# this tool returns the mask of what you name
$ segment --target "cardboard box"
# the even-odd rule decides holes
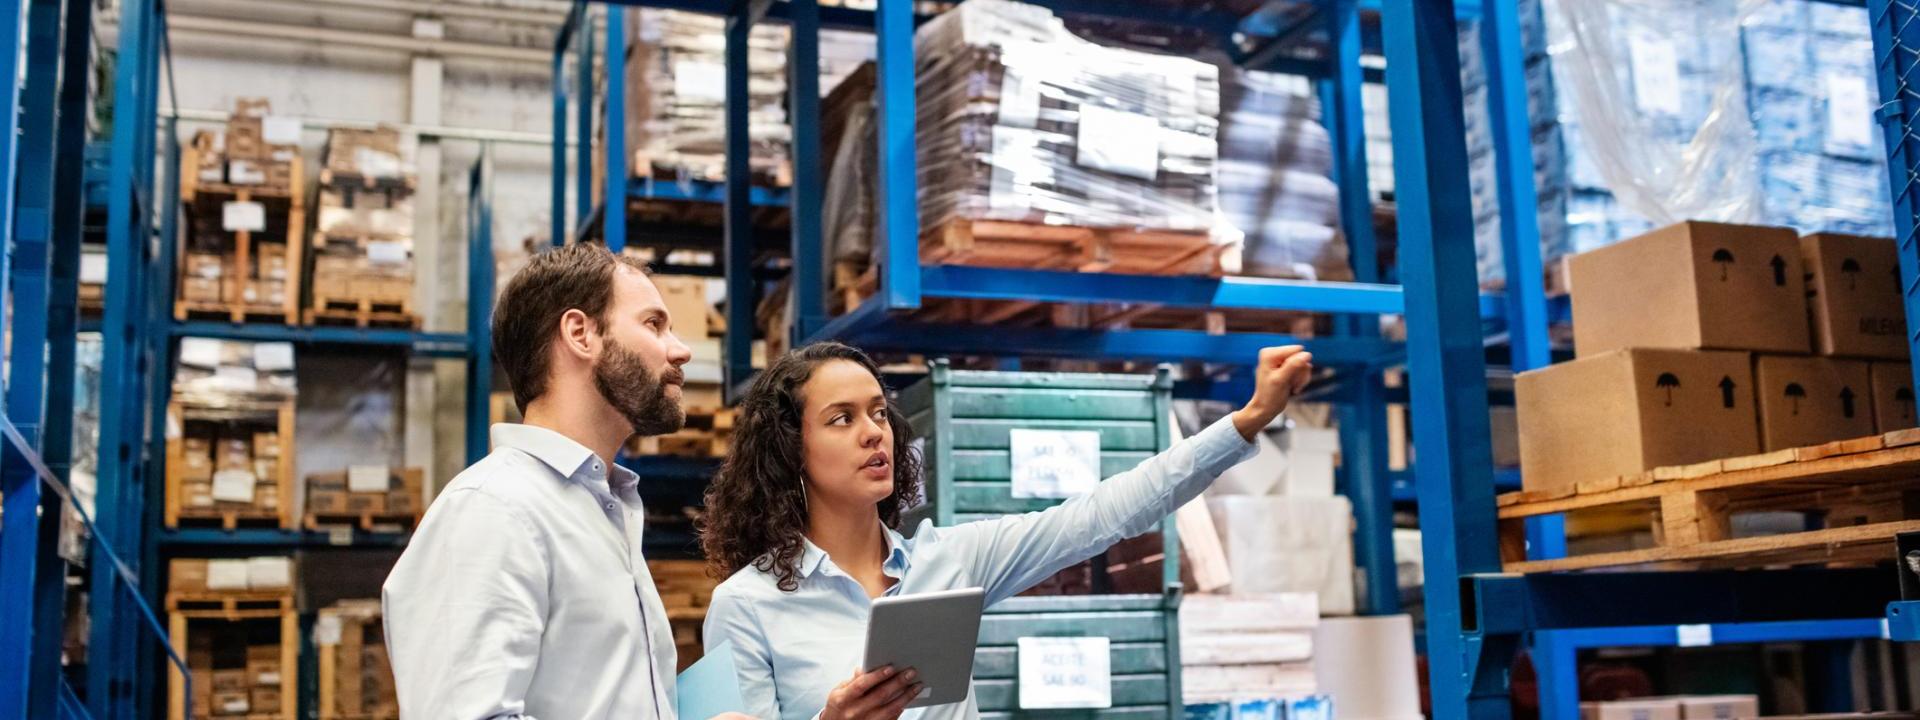
[[[206,278],[191,277],[183,279],[181,287],[181,298],[187,301],[216,303],[223,300],[223,283],[217,278],[210,279]]]
[[[256,686],[250,690],[250,703],[252,708],[257,708],[262,712],[277,712],[281,707],[282,701],[281,688]]]
[[[317,490],[345,492],[347,488],[347,474],[344,470],[335,472],[317,473],[309,475],[306,482],[309,491]]]
[[[1758,697],[1754,695],[1703,695],[1701,696],[1683,696],[1677,699],[1680,705],[1682,720],[1746,720],[1760,717]]]
[[[1755,362],[1755,384],[1758,400],[1762,447],[1768,452],[1875,434],[1875,421],[1871,401],[1871,384],[1868,362],[1796,356],[1759,356]]]
[[[1673,698],[1647,698],[1643,699],[1624,700],[1592,703],[1581,703],[1581,720],[1681,720],[1681,710],[1679,702]]]
[[[1821,355],[1905,361],[1910,356],[1899,276],[1897,247],[1892,239],[1833,234],[1815,234],[1799,239],[1808,285],[1810,315],[1816,351]]]
[[[1526,490],[1550,490],[1584,481],[1639,473],[1659,466],[1682,465],[1759,452],[1750,355],[1741,352],[1656,349],[1634,349],[1583,358],[1518,375],[1515,383],[1522,476]]]
[[[347,512],[354,513],[379,513],[386,512],[387,493],[382,492],[378,493],[350,493],[346,495]]]
[[[1727,349],[1790,353],[1810,351],[1803,273],[1797,236],[1789,229],[1687,221],[1569,258],[1576,354],[1583,358],[1627,348]]]
[[[247,568],[248,590],[277,590],[290,588],[292,584],[293,566],[292,558],[280,556],[263,556],[246,559]]]
[[[169,591],[181,593],[207,593],[208,567],[208,560],[200,558],[174,558],[169,561],[168,570]]]
[[[319,513],[328,514],[348,512],[349,503],[346,492],[342,490],[316,490],[309,488],[306,506],[307,513]]]
[[[284,679],[280,644],[248,646],[247,671],[250,683],[255,687],[266,686],[277,687],[283,685]]]
[[[260,243],[255,247],[256,259],[256,274],[258,278],[268,280],[283,280],[287,278],[288,262],[286,245],[282,243]]]
[[[240,159],[236,158],[230,160],[228,164],[228,183],[234,185],[259,185],[266,184],[268,179],[265,168],[260,160]]]
[[[390,491],[385,501],[386,512],[397,514],[414,514],[420,511],[421,503],[419,491],[405,488]]]
[[[705,338],[708,334],[708,313],[711,308],[707,300],[706,278],[663,275],[653,275],[651,279],[663,298],[671,323],[673,333],[677,336],[687,338]]]
[[[1884,433],[1902,429],[1913,428],[1920,424],[1916,419],[1915,399],[1911,366],[1906,363],[1875,362],[1870,364],[1870,381],[1872,390],[1876,432]]]
[[[218,669],[212,672],[212,688],[216,694],[226,692],[245,692],[249,685],[247,673],[244,669]]]
[[[244,689],[236,691],[214,691],[210,705],[211,714],[218,716],[247,715],[251,709],[249,692]]]
[[[218,279],[225,275],[224,257],[218,254],[190,252],[186,254],[184,264],[186,277],[199,278]]]
[[[279,436],[277,432],[256,432],[253,436],[253,453],[256,458],[278,458],[280,454]]]

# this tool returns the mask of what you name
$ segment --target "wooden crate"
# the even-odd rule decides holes
[[[185,320],[191,317],[209,317],[239,323],[258,318],[276,319],[290,325],[299,322],[302,270],[301,260],[305,254],[305,213],[302,160],[297,156],[292,159],[290,184],[283,187],[202,182],[193,170],[198,164],[198,149],[187,147],[182,150],[181,202],[186,213],[216,223],[225,202],[258,202],[267,206],[268,213],[283,215],[285,224],[284,245],[286,260],[285,296],[282,302],[269,304],[247,302],[243,297],[244,281],[250,276],[260,239],[251,231],[232,231],[233,247],[228,256],[226,277],[237,281],[226,283],[221,302],[175,298],[175,320]],[[183,282],[186,277],[186,253],[181,251],[178,275]]]
[[[236,508],[195,508],[186,506],[182,489],[184,456],[183,438],[168,437],[164,477],[164,521],[167,528],[194,527],[214,527],[229,530],[245,527],[268,526],[291,530],[297,526],[292,512],[294,481],[294,429],[295,401],[291,399],[250,409],[212,408],[176,399],[169,403],[168,415],[170,422],[184,426],[185,422],[214,413],[222,420],[245,417],[257,420],[257,424],[274,427],[279,443],[275,478],[263,479],[277,486],[278,508],[271,510]]]
[[[650,560],[647,564],[670,622],[678,651],[678,670],[684,671],[703,656],[703,626],[713,591],[719,582],[707,575],[705,562],[701,560]]]
[[[369,642],[384,643],[383,637],[375,632],[369,641],[369,628],[381,622],[380,609],[376,600],[346,602],[320,611],[318,623],[339,623],[339,643],[316,643],[318,686],[318,717],[322,720],[398,720],[397,698],[380,691],[383,707],[367,707],[364,700],[364,685],[367,675],[362,664],[363,650]]]
[[[1643,565],[1659,569],[1748,568],[1798,564],[1870,563],[1890,559],[1896,533],[1920,531],[1920,486],[1920,430],[1902,430],[1883,435],[1677,467],[1664,467],[1630,476],[1593,480],[1555,491],[1521,491],[1497,498],[1503,561],[1508,572],[1542,572]],[[1651,532],[1657,547],[1580,555],[1548,560],[1525,559],[1525,518],[1564,513],[1570,526],[1585,523]],[[1823,519],[1824,529],[1742,538],[1732,534],[1732,518],[1738,514],[1765,511],[1799,512]]]
[[[298,659],[300,642],[299,623],[290,592],[281,592],[276,594],[250,594],[231,596],[251,598],[238,607],[202,608],[205,599],[185,599],[179,603],[173,593],[168,596],[169,642],[174,652],[181,658],[188,658],[189,632],[193,625],[208,623],[235,623],[257,621],[278,621],[281,677],[279,707],[267,712],[254,711],[242,717],[259,720],[293,720],[298,717]],[[184,720],[183,704],[187,691],[186,678],[170,663],[164,663],[166,670],[169,690],[167,710],[169,720]],[[194,707],[194,717],[208,717],[210,708]]]
[[[1018,701],[1018,638],[1023,637],[1107,637],[1111,644],[1112,708],[1074,712],[1071,717],[1104,720],[1181,717],[1184,709],[1180,678],[1178,621],[1174,597],[1159,595],[1090,595],[1054,597],[1015,597],[993,605],[983,613],[974,664],[974,693],[983,717],[1032,718],[1060,717],[1060,711],[1021,710]]]

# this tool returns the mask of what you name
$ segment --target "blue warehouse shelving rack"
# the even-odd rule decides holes
[[[1518,11],[1511,0],[1329,0],[1308,4],[1271,3],[1243,18],[1204,4],[1037,2],[1060,12],[1157,23],[1221,38],[1246,67],[1308,75],[1319,82],[1357,283],[1122,276],[921,265],[918,261],[911,3],[884,0],[871,12],[819,7],[810,0],[623,0],[607,3],[604,57],[623,58],[622,6],[666,7],[727,17],[729,178],[746,178],[745,41],[752,24],[771,21],[791,24],[789,103],[796,169],[792,190],[778,195],[737,182],[677,188],[684,199],[722,202],[726,208],[723,250],[731,298],[751,297],[753,245],[747,214],[755,205],[784,202],[790,206],[795,344],[832,337],[882,351],[1243,363],[1260,347],[1294,340],[1272,335],[1210,336],[1195,332],[1049,330],[917,323],[900,317],[929,298],[1153,303],[1227,309],[1284,309],[1341,315],[1340,334],[1304,341],[1337,374],[1323,398],[1340,404],[1345,483],[1357,511],[1356,555],[1366,575],[1365,611],[1397,611],[1390,532],[1393,500],[1417,501],[1427,566],[1427,632],[1436,719],[1507,717],[1507,666],[1524,643],[1538,666],[1544,717],[1571,720],[1577,711],[1575,652],[1588,647],[1677,644],[1679,624],[1706,623],[1721,643],[1880,637],[1887,580],[1863,571],[1499,576],[1492,495],[1518,484],[1514,473],[1494,471],[1488,438],[1487,337],[1504,334],[1507,362],[1516,373],[1551,363],[1547,326],[1556,311],[1544,294]],[[818,27],[865,29],[876,34],[880,149],[877,202],[884,236],[877,295],[840,317],[827,317],[822,302],[817,57]],[[1457,33],[1459,18],[1478,18],[1489,81],[1507,294],[1481,295],[1474,264]],[[1375,264],[1360,108],[1360,83],[1384,80],[1391,98],[1400,256],[1398,269]],[[573,100],[577,138],[592,137],[593,6],[580,1],[561,30],[555,53],[555,126],[565,126]],[[608,197],[658,197],[659,187],[626,181],[621,63],[608,62],[604,155]],[[1384,405],[1402,396],[1410,400],[1421,449],[1410,476],[1385,471]],[[1911,6],[1879,0],[1874,17],[1901,50],[1881,70],[1903,79],[1920,45]],[[735,388],[749,376],[750,303],[729,303],[727,382]],[[598,208],[581,193],[574,210],[582,227],[599,221],[604,242],[617,249],[631,241],[623,214]],[[1529,523],[1529,549],[1536,558],[1564,554],[1564,530],[1556,517]],[[1817,599],[1786,603],[1767,591],[1818,578],[1836,590]],[[1920,164],[1910,125],[1888,128],[1896,168]],[[565,132],[556,135],[554,208],[567,206]],[[1409,335],[1404,346],[1379,339],[1377,317],[1404,314]],[[1232,380],[1186,384],[1186,395],[1232,397],[1244,386]],[[1389,395],[1380,371],[1405,363],[1412,388]],[[1914,192],[1906,190],[1900,226],[1912,256]],[[587,188],[592,143],[582,142],[576,162],[579,188]],[[576,53],[576,87],[570,99],[564,80],[568,53]],[[583,237],[555,211],[553,238]],[[1629,609],[1593,598],[1665,598]],[[1387,71],[1362,69],[1361,54],[1379,51]],[[1913,116],[1905,95],[1885,114]],[[1909,289],[1920,262],[1902,258]],[[1912,186],[1911,174],[1896,170],[1895,190]],[[1362,23],[1362,11],[1379,16],[1378,27]]]
[[[158,689],[168,666],[185,670],[155,612],[162,556],[184,550],[219,552],[404,546],[405,535],[354,533],[348,536],[288,530],[166,530],[159,523],[165,414],[175,339],[188,336],[291,343],[305,352],[379,350],[469,363],[466,457],[484,456],[491,373],[488,336],[493,288],[490,150],[475,167],[468,227],[470,308],[464,333],[175,321],[170,314],[178,212],[178,139],[171,109],[161,110],[161,69],[170,65],[162,0],[123,0],[119,6],[118,44],[111,82],[112,125],[105,142],[89,143],[87,123],[95,4],[86,0],[28,0],[17,16],[0,16],[0,29],[16,41],[0,65],[23,80],[6,99],[19,126],[0,136],[0,186],[0,230],[9,241],[0,274],[10,283],[8,379],[1,418],[0,487],[5,503],[0,522],[0,645],[0,718],[137,718],[163,714]],[[104,317],[87,323],[104,340],[97,489],[85,565],[69,565],[57,548],[72,452],[78,269],[83,230],[103,231],[109,255]],[[88,663],[62,668],[62,641],[70,585],[87,591]],[[105,228],[82,227],[102,216]]]

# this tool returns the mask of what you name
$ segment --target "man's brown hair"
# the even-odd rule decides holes
[[[550,343],[558,329],[558,322],[568,309],[580,309],[600,328],[605,328],[616,268],[623,265],[646,275],[646,265],[636,259],[614,254],[600,244],[577,242],[538,253],[508,283],[499,296],[492,320],[492,355],[507,379],[520,412],[525,413],[530,403],[547,391],[550,378]]]

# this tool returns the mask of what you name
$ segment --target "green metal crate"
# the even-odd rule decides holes
[[[1011,484],[1010,431],[1014,429],[1092,430],[1100,433],[1103,478],[1125,471],[1168,447],[1171,380],[1165,368],[1152,375],[1000,372],[952,370],[944,360],[937,360],[927,378],[901,392],[900,406],[925,444],[926,502],[907,514],[902,525],[909,529],[926,517],[943,526],[1045,509],[1061,501],[1013,498]],[[1178,717],[1182,713],[1177,612],[1180,596],[1177,534],[1170,516],[1159,525],[1165,552],[1161,594],[1015,597],[988,608],[983,620],[974,674],[976,695],[983,718],[1098,718],[1104,720]],[[1113,708],[1094,711],[1023,711],[1018,708],[1016,639],[1037,636],[1108,637],[1112,648]]]

